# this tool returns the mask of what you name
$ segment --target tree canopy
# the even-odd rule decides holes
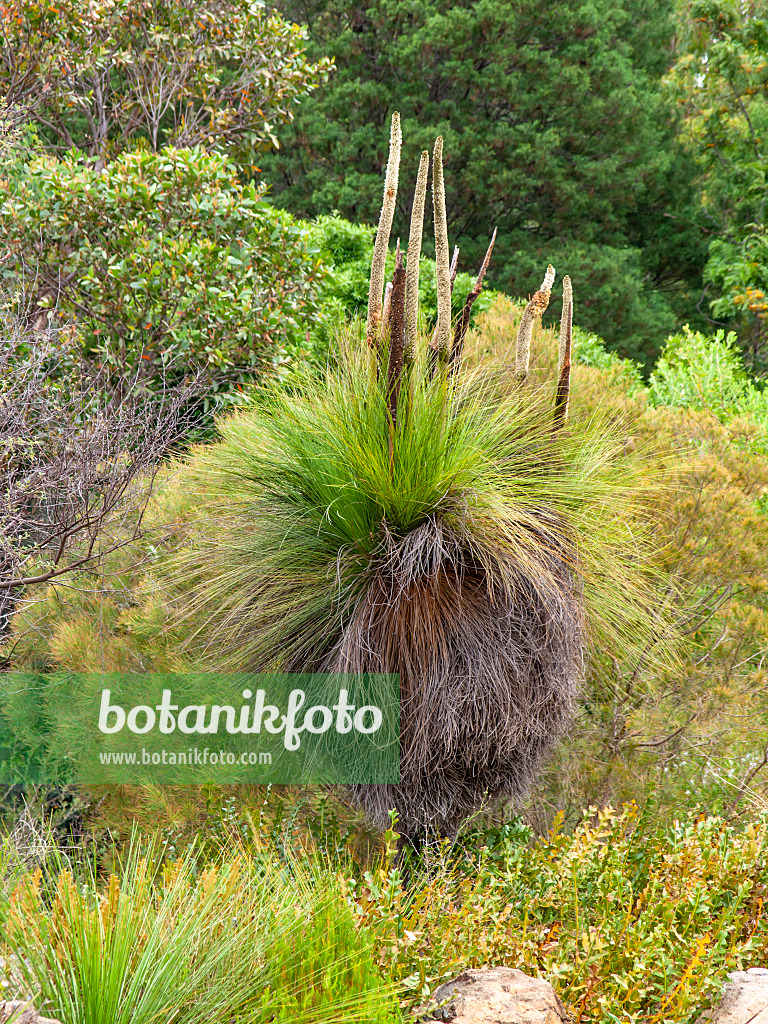
[[[768,362],[768,232],[765,225],[768,200],[768,4],[763,0],[692,0],[680,12],[680,54],[670,78],[677,100],[685,112],[685,138],[698,163],[705,186],[703,207],[707,232],[711,239],[705,276],[713,317],[738,329],[741,343],[753,365],[764,370]]]
[[[103,158],[125,147],[129,140],[143,139],[154,151],[170,143],[176,146],[212,145],[245,146],[251,151],[277,144],[275,126],[291,118],[293,102],[319,84],[331,65],[325,57],[312,65],[305,57],[302,28],[266,11],[261,0],[238,3],[233,0],[107,0],[102,4],[85,4],[80,0],[58,0],[53,4],[36,0],[10,0],[0,11],[0,82],[8,102],[33,118],[52,147],[60,151],[76,147],[92,156]]]

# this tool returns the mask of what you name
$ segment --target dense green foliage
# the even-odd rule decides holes
[[[675,97],[685,112],[683,137],[698,163],[704,184],[703,209],[710,242],[705,274],[712,313],[717,320],[738,327],[741,347],[747,352],[753,366],[764,370],[768,363],[766,324],[768,317],[768,238],[766,234],[766,204],[768,197],[768,11],[765,0],[694,0],[681,6],[679,56],[669,80]]]
[[[443,6],[430,0],[407,4],[384,0],[362,7],[337,0],[284,1],[280,9],[309,25],[311,54],[333,53],[338,70],[300,109],[295,120],[282,134],[282,151],[266,156],[262,166],[278,203],[303,216],[336,211],[355,221],[376,222],[386,139],[381,127],[395,108],[401,114],[405,143],[401,178],[415,177],[419,151],[428,147],[437,129],[445,136],[449,236],[463,247],[462,269],[478,265],[494,225],[500,229],[489,282],[509,294],[524,295],[547,262],[570,274],[581,295],[581,320],[626,355],[649,360],[680,316],[696,316],[688,297],[698,280],[703,257],[695,220],[695,197],[690,185],[691,165],[675,143],[674,117],[659,84],[669,60],[673,26],[671,2],[562,2],[486,0]],[[405,235],[410,187],[402,189],[395,231]]]
[[[717,332],[713,337],[691,331],[687,326],[682,333],[668,338],[666,344],[650,378],[649,397],[654,404],[712,411],[723,423],[739,416],[750,415],[768,432],[768,392],[745,372],[734,333]]]
[[[37,308],[77,325],[86,352],[104,358],[124,372],[154,373],[171,363],[204,366],[217,389],[231,385],[266,359],[279,360],[286,347],[304,335],[304,324],[316,309],[315,295],[322,268],[306,237],[306,231],[288,214],[270,207],[253,183],[243,184],[228,157],[201,149],[167,149],[154,153],[144,150],[122,153],[99,172],[82,163],[74,151],[62,159],[40,155],[14,171],[16,180],[6,190],[0,221],[0,239],[9,256],[2,269],[8,285],[36,288]]]
[[[590,808],[584,821],[573,834],[563,834],[558,819],[549,834],[533,844],[518,823],[467,835],[464,862],[451,872],[451,862],[410,891],[404,890],[395,872],[381,871],[354,892],[365,911],[363,919],[379,931],[387,965],[409,988],[408,1004],[424,1005],[434,983],[469,967],[503,963],[550,980],[565,1002],[574,1021],[631,1024],[688,1024],[717,999],[727,971],[763,961],[768,935],[761,901],[767,873],[761,854],[768,840],[765,818],[740,834],[716,818],[696,821],[692,816],[654,834],[634,804],[620,810]]]

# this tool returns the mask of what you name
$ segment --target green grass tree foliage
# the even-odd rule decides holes
[[[555,273],[551,267],[521,317],[514,365],[472,368],[461,359],[469,315],[452,327],[441,139],[437,140],[433,167],[433,203],[437,228],[438,321],[433,332],[412,334],[419,296],[399,254],[385,302],[383,270],[398,178],[400,128],[396,114],[372,274],[366,342],[354,328],[341,333],[338,365],[289,389],[265,388],[256,403],[220,422],[220,441],[194,453],[184,487],[205,515],[191,547],[178,556],[175,583],[186,596],[187,652],[220,668],[398,672],[403,696],[401,786],[363,788],[356,793],[375,823],[386,826],[390,807],[397,808],[403,832],[415,841],[432,829],[449,832],[488,795],[521,795],[548,750],[566,727],[588,645],[638,656],[663,629],[650,607],[651,579],[643,546],[642,508],[647,486],[619,436],[600,416],[571,430],[566,427],[571,359],[571,305],[567,281],[557,380],[541,384],[529,368],[533,327],[548,303]],[[490,251],[465,304],[466,314],[480,290]],[[427,178],[420,174],[414,208],[418,220]]]
[[[203,2],[196,0],[110,0],[103,4],[89,4],[79,0],[58,0],[53,4],[36,0],[11,0],[0,12],[0,82],[10,104],[23,109],[36,122],[44,138],[59,152],[75,147],[94,157],[107,157],[126,147],[132,140],[141,139],[154,151],[170,144],[177,146],[211,145],[237,146],[251,154],[262,148],[276,145],[275,128],[292,117],[294,104],[322,81],[332,65],[325,57],[312,64],[305,55],[303,29],[268,10],[260,0]]]
[[[674,329],[678,308],[694,318],[705,254],[694,219],[696,197],[690,181],[695,168],[674,140],[674,116],[659,83],[668,66],[673,30],[673,0],[568,3],[537,0],[467,0],[447,6],[432,0],[378,0],[363,6],[336,0],[282,0],[277,6],[288,16],[309,23],[311,54],[332,53],[338,70],[301,107],[283,134],[284,147],[260,163],[279,203],[302,217],[337,212],[353,221],[375,223],[378,212],[375,198],[385,160],[381,130],[393,109],[401,111],[406,141],[403,155],[410,165],[429,144],[433,126],[445,137],[451,186],[447,210],[450,232],[461,239],[463,269],[478,267],[493,226],[500,228],[491,283],[510,295],[529,295],[531,281],[548,261],[574,267],[582,324],[640,362],[656,355],[656,341]],[[402,197],[396,210],[395,233],[403,235],[410,209]]]
[[[712,314],[720,321],[738,327],[740,342],[754,365],[764,369],[768,363],[768,244],[765,225],[768,187],[768,6],[764,0],[694,0],[681,7],[679,46],[682,52],[669,78],[674,93],[686,116],[686,135],[704,176],[704,209],[712,239],[705,274],[710,290]]]
[[[286,213],[272,209],[254,183],[243,184],[228,156],[199,149],[167,149],[154,153],[144,149],[121,154],[100,171],[83,164],[74,151],[60,160],[44,155],[33,158],[16,189],[6,188],[0,221],[1,245],[10,253],[2,268],[7,282],[17,285],[29,276],[37,291],[35,298],[40,324],[56,310],[59,316],[76,323],[87,352],[130,374],[138,368],[148,377],[170,362],[199,365],[219,389],[227,387],[268,358],[279,362],[285,346],[304,332],[303,321],[315,308],[315,288],[322,275],[321,262],[307,243],[305,231]]]

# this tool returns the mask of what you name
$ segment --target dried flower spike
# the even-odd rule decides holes
[[[412,209],[409,240],[407,254],[405,294],[405,322],[406,326],[405,361],[411,364],[415,358],[418,329],[418,312],[419,262],[421,253],[423,226],[429,163],[429,151],[422,151]]]
[[[540,289],[534,294],[526,306],[520,324],[517,337],[516,362],[516,374],[518,381],[522,382],[527,378],[529,371],[530,349],[533,325],[535,318],[542,315],[547,308],[549,301],[551,289],[555,276],[555,270],[553,266],[549,265]]]
[[[567,419],[570,385],[572,342],[573,301],[571,281],[566,275],[563,279],[563,303],[560,329],[559,346],[558,376],[554,415],[554,425],[557,430],[564,425]]]
[[[430,346],[440,359],[444,361],[448,353],[451,319],[451,299],[450,264],[442,157],[443,149],[443,139],[439,136],[435,143],[433,158],[433,191],[435,246],[435,265],[437,300],[437,326]]]
[[[399,112],[394,112],[392,116],[389,153],[386,174],[383,203],[375,243],[370,276],[367,327],[367,340],[371,347],[378,348],[381,336],[382,320],[382,300],[385,278],[385,265],[396,202],[400,158],[402,139]]]

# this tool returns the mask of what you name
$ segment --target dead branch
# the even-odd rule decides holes
[[[455,329],[450,361],[452,373],[456,373],[460,368],[463,346],[470,320],[472,306],[480,294],[485,273],[489,264],[495,242],[497,229],[495,228],[474,286],[467,296],[461,315]],[[455,270],[452,270],[452,284],[455,277]],[[458,247],[454,252],[454,260],[458,254]]]
[[[22,588],[37,583],[44,583],[97,564],[105,555],[125,547],[142,535],[145,510],[163,461],[180,437],[202,387],[197,373],[173,386],[161,377],[149,383],[137,374],[128,379],[116,375],[113,368],[86,363],[67,334],[49,326],[43,333],[34,329],[31,314],[6,311],[0,320],[0,595],[0,629],[10,613]]]

